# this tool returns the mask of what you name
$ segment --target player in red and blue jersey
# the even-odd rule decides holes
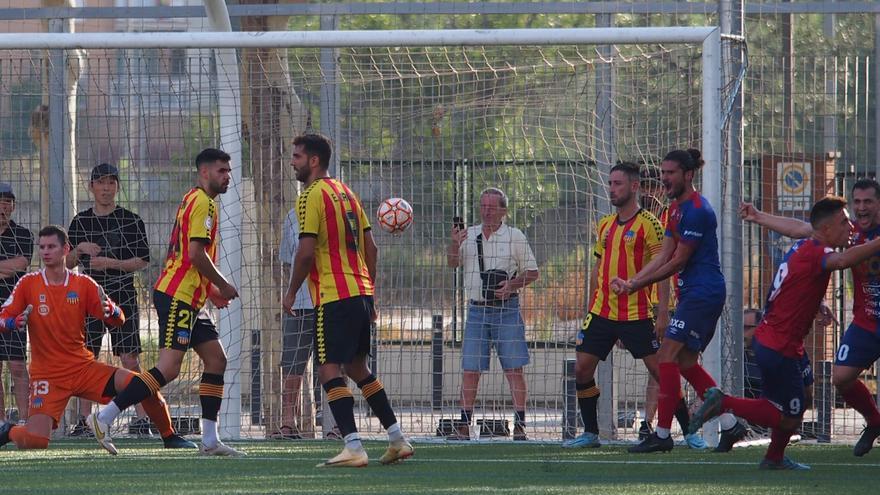
[[[853,319],[844,334],[837,352],[832,375],[833,384],[844,399],[846,403],[855,409],[865,418],[866,426],[854,448],[854,455],[863,456],[871,450],[876,439],[880,434],[880,412],[869,389],[858,377],[880,357],[880,274],[880,255],[875,255],[852,267],[853,282]],[[864,178],[856,181],[852,188],[851,199],[856,222],[852,238],[852,245],[860,245],[880,237],[880,184],[873,179]],[[758,211],[750,204],[743,204],[741,211],[743,218],[793,238],[802,238],[812,235],[812,227],[807,223],[794,219],[775,216]]]
[[[766,469],[808,470],[809,466],[795,462],[783,455],[791,436],[800,425],[806,404],[805,386],[811,379],[809,361],[803,343],[810,330],[824,298],[832,271],[852,267],[880,252],[880,237],[841,252],[834,250],[848,246],[853,227],[846,209],[846,202],[843,198],[830,196],[817,202],[809,213],[813,233],[811,237],[797,242],[788,252],[779,267],[765,305],[765,316],[756,330],[752,345],[762,377],[762,398],[750,399],[727,396],[715,387],[707,391],[702,405],[694,415],[691,424],[692,430],[723,411],[732,412],[755,424],[772,428],[770,445],[759,467]]]
[[[681,394],[680,376],[684,376],[701,397],[706,390],[715,386],[715,380],[698,364],[700,353],[707,347],[715,332],[715,328],[724,306],[726,291],[718,254],[717,221],[714,211],[708,201],[695,190],[693,184],[694,176],[704,163],[698,150],[674,150],[667,154],[661,164],[661,177],[667,196],[672,201],[661,253],[630,280],[616,279],[613,283],[616,292],[632,292],[678,273],[678,287],[679,299],[658,354],[660,391],[658,403],[658,424],[655,432],[640,443],[628,449],[633,453],[641,453],[672,450],[674,444],[670,435],[672,418]],[[739,425],[732,415],[724,415],[721,427],[730,430]]]

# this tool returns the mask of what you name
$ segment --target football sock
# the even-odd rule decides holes
[[[590,432],[596,434],[599,432],[597,414],[597,408],[600,391],[596,384],[594,379],[584,383],[576,383],[576,389],[577,399],[586,432]]]
[[[880,425],[880,412],[869,390],[861,380],[856,380],[849,389],[841,393],[844,400],[864,417],[868,426],[876,426]]]
[[[404,440],[404,436],[401,429],[400,425],[397,423],[392,424],[387,430],[390,442],[395,442],[399,441]]]
[[[136,373],[125,388],[113,399],[112,403],[101,409],[98,416],[99,420],[104,423],[109,424],[114,421],[120,412],[133,405],[138,403],[159,392],[160,388],[167,383],[161,372],[155,367],[144,373]]]
[[[112,424],[115,419],[120,413],[121,411],[115,401],[110,402],[105,406],[98,411],[97,417],[100,422],[107,424]]]
[[[783,458],[785,449],[789,442],[791,435],[791,431],[783,431],[776,428],[771,429],[771,440],[765,458],[774,462],[780,462]]]
[[[201,418],[202,434],[202,443],[208,447],[215,447],[219,441],[218,426],[217,421],[204,418]]]
[[[13,426],[9,433],[10,440],[14,442],[18,449],[24,450],[27,449],[46,449],[49,444],[49,438],[35,435],[29,432],[25,426]]]
[[[221,405],[223,396],[224,380],[222,375],[204,372],[202,375],[199,387],[199,396],[202,413],[202,418],[216,422]]]
[[[396,417],[382,383],[372,374],[365,379],[357,383],[364,398],[367,402],[373,412],[377,417],[382,425],[386,430],[392,425],[397,423]]]
[[[363,446],[358,431],[344,435],[345,448],[352,450],[363,450]]]
[[[703,367],[698,364],[696,364],[687,369],[680,371],[681,375],[692,385],[698,396],[702,399],[706,390],[717,385],[712,377],[707,373]]]
[[[751,399],[728,396],[725,396],[722,401],[722,410],[731,411],[740,417],[752,423],[762,426],[776,428],[782,418],[781,412],[769,401],[765,399]]]
[[[171,420],[170,414],[165,400],[161,393],[157,394],[145,399],[141,404],[153,424],[155,424],[162,438],[166,438],[174,433]]]
[[[323,386],[328,398],[328,404],[340,430],[344,437],[357,432],[353,410],[354,403],[353,396],[343,377],[337,377],[327,381]]]
[[[657,428],[658,436],[662,431],[668,432],[671,427],[673,415],[681,396],[680,372],[678,364],[674,362],[665,362],[659,364],[660,384],[660,390],[658,396],[658,423]]]

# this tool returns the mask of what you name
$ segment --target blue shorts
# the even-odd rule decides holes
[[[834,366],[845,366],[864,369],[870,367],[880,356],[880,336],[875,332],[871,332],[861,327],[851,323],[843,335],[840,346],[837,351]]]
[[[756,361],[760,369],[762,377],[762,396],[775,404],[781,411],[784,416],[793,417],[798,417],[802,416],[806,407],[805,400],[805,388],[813,383],[813,375],[809,357],[805,354],[799,358],[793,358],[787,357],[776,351],[762,345],[757,339],[753,339],[752,344]]]
[[[672,317],[665,333],[665,337],[685,344],[688,349],[701,353],[708,345],[713,338],[718,320],[724,308],[725,298],[707,300],[688,297],[680,300],[676,306],[674,316]]]
[[[491,347],[496,349],[502,369],[506,370],[520,368],[528,364],[530,360],[525,337],[525,327],[520,311],[518,297],[505,302],[504,306],[487,306],[469,305],[462,346],[462,370],[467,371],[484,371],[489,370]]]

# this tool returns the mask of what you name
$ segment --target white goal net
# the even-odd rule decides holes
[[[90,48],[85,51],[65,50],[65,127],[51,127],[48,104],[56,51],[0,49],[0,177],[14,185],[18,200],[15,219],[35,232],[49,217],[47,174],[53,139],[65,138],[64,160],[73,177],[64,187],[77,189],[75,212],[93,205],[87,188],[91,167],[106,161],[120,168],[119,203],[139,214],[146,224],[152,262],[137,277],[144,370],[152,367],[157,355],[157,323],[151,299],[180,197],[194,184],[194,156],[200,149],[234,141],[241,145],[240,178],[221,199],[224,207],[237,202],[241,216],[220,215],[238,242],[240,311],[232,320],[227,309],[215,313],[231,358],[223,417],[227,435],[260,438],[282,426],[281,298],[286,280],[278,254],[283,222],[299,190],[290,165],[291,138],[307,130],[328,133],[335,143],[334,172],[348,183],[371,213],[385,197],[403,197],[414,206],[413,228],[396,237],[374,229],[380,252],[373,364],[406,431],[420,437],[434,436],[442,419],[458,419],[462,337],[466,304],[459,274],[446,266],[445,254],[454,215],[471,225],[479,223],[477,194],[488,186],[500,187],[511,198],[507,222],[526,233],[542,274],[520,297],[531,363],[525,369],[528,386],[527,421],[530,438],[558,441],[578,422],[573,393],[574,340],[585,312],[596,220],[610,211],[606,191],[607,171],[616,161],[632,161],[650,170],[672,148],[702,147],[709,157],[703,190],[720,202],[720,105],[714,100],[715,117],[706,123],[705,36],[714,31],[704,28],[687,43],[656,42],[649,37],[622,39],[610,28],[606,44],[562,41],[551,45],[512,44],[420,46],[419,38],[395,46],[240,48],[234,107],[220,92],[230,86],[211,49],[181,46],[158,48]],[[615,349],[608,365],[601,368],[603,434],[631,440],[644,407],[646,371],[622,349]],[[509,389],[495,356],[479,386],[475,418],[514,421]],[[183,426],[198,415],[199,360],[190,352],[179,378],[163,389],[173,414]],[[313,400],[313,375],[309,369],[303,389],[301,431],[320,435],[320,400]],[[358,426],[369,435],[382,429],[356,393]],[[719,73],[708,80],[720,102]],[[116,426],[124,433],[130,418],[124,415]]]

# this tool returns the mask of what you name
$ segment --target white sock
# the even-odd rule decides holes
[[[202,443],[208,447],[215,447],[218,442],[218,426],[217,421],[213,421],[208,419],[203,418],[201,419],[202,429]]]
[[[719,416],[719,422],[722,430],[728,430],[734,427],[737,422],[736,418],[733,414],[729,413],[724,413]]]
[[[670,429],[661,427],[658,426],[655,430],[655,432],[659,438],[664,439],[668,438],[670,435]]]
[[[401,430],[399,423],[395,423],[389,427],[387,431],[389,438],[391,442],[401,441],[404,440],[404,436]]]
[[[100,409],[97,415],[99,422],[107,424],[112,424],[119,415],[121,411],[118,406],[114,401],[110,401],[107,405]]]
[[[349,434],[344,437],[345,447],[351,450],[363,450],[363,446],[358,432],[354,432]]]

